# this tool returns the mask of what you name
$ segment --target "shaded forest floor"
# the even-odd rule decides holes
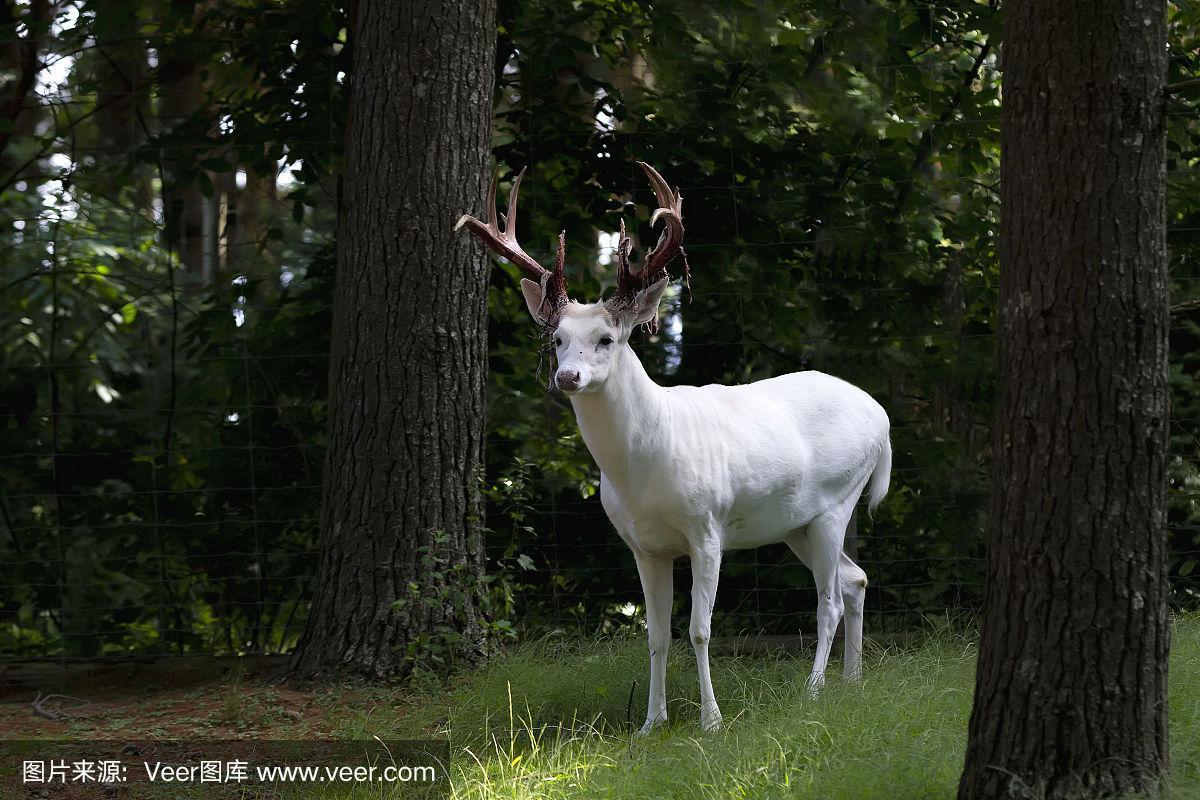
[[[217,662],[172,670],[128,668],[72,678],[50,672],[36,684],[11,685],[0,691],[0,730],[5,738],[140,739],[452,738],[454,796],[466,798],[777,798],[949,798],[955,794],[970,707],[975,652],[972,640],[942,635],[918,647],[869,649],[863,686],[848,686],[835,679],[815,701],[803,689],[810,662],[807,654],[714,658],[714,683],[727,722],[722,732],[706,736],[699,731],[695,668],[686,641],[673,646],[668,677],[670,723],[644,739],[629,734],[644,716],[646,653],[641,639],[588,642],[550,638],[525,644],[481,670],[443,682],[430,679],[405,686],[344,685],[308,693],[268,685],[262,678],[273,665],[263,662]],[[1172,650],[1170,705],[1173,767],[1169,798],[1200,798],[1200,614],[1176,618]],[[45,705],[60,720],[36,715],[31,704],[39,693],[60,692],[89,700],[85,706],[57,700]],[[390,795],[377,787],[355,795],[349,788],[312,790],[312,797],[404,797],[403,788]]]

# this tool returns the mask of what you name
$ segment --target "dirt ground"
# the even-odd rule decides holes
[[[240,798],[310,796],[276,789],[249,789],[244,784],[152,785],[136,774],[139,761],[196,765],[203,759],[248,759],[254,763],[360,763],[337,750],[347,740],[395,739],[406,715],[407,693],[397,686],[344,683],[308,691],[279,685],[274,679],[285,662],[277,657],[230,659],[199,657],[140,663],[93,663],[64,666],[50,663],[0,664],[0,800],[53,800],[173,798]],[[115,759],[134,766],[128,784],[75,784],[70,782],[27,786],[20,772],[25,759],[41,760],[51,754],[56,759]],[[300,756],[279,760],[289,742],[316,740],[316,750],[303,750]],[[48,753],[41,740],[57,740]]]
[[[347,734],[348,717],[394,716],[399,690],[375,686],[337,686],[336,701],[330,691],[302,691],[273,685],[271,678],[283,664],[278,659],[195,659],[170,659],[144,664],[95,664],[64,667],[53,664],[0,666],[0,738],[94,740],[118,738],[196,740],[236,739],[281,740],[340,738]],[[380,718],[380,727],[387,727],[387,719]]]

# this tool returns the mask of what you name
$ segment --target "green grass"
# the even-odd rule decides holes
[[[346,718],[345,735],[400,735],[452,737],[455,798],[777,798],[953,798],[961,767],[970,708],[975,654],[974,641],[942,634],[917,648],[868,651],[863,685],[845,685],[834,678],[817,700],[809,697],[803,686],[811,663],[806,655],[779,657],[713,657],[714,684],[725,718],[724,730],[713,735],[700,732],[693,658],[685,641],[673,647],[668,676],[670,724],[643,738],[629,734],[644,718],[646,658],[645,643],[639,639],[584,643],[551,638],[524,645],[480,671],[453,679],[450,690],[435,684],[391,697],[386,723],[379,708]],[[1176,619],[1171,666],[1170,701],[1173,770],[1167,798],[1200,798],[1200,614]],[[632,680],[637,680],[631,712],[627,712]]]

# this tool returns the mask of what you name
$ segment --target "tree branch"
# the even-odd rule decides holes
[[[27,159],[0,184],[0,192],[5,191],[24,174],[25,170],[45,155],[57,141],[62,132],[68,132],[75,126],[107,107],[124,99],[121,95],[115,95],[100,102],[86,112],[72,119],[68,125],[60,128],[56,125],[55,134],[45,139],[40,149]],[[3,134],[0,132],[0,147],[3,143]]]
[[[827,58],[826,39],[836,28],[832,28],[821,33],[814,41],[810,57],[801,75],[801,80],[807,80],[812,74]]]
[[[981,68],[990,51],[990,38],[982,46],[970,70],[961,83],[948,108],[940,115],[938,119],[923,132],[910,171],[914,178],[933,154],[933,132],[939,126],[948,122],[961,104],[965,93],[977,79]],[[903,184],[896,203],[897,212],[903,212],[916,180]]]
[[[1164,89],[1164,96],[1170,97],[1171,95],[1182,94],[1194,90],[1200,89],[1200,78],[1181,81],[1169,84]]]

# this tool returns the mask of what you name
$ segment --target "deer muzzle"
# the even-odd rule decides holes
[[[555,382],[559,389],[565,392],[570,393],[579,390],[582,382],[581,376],[579,370],[567,369],[564,368],[557,371],[555,378]]]

